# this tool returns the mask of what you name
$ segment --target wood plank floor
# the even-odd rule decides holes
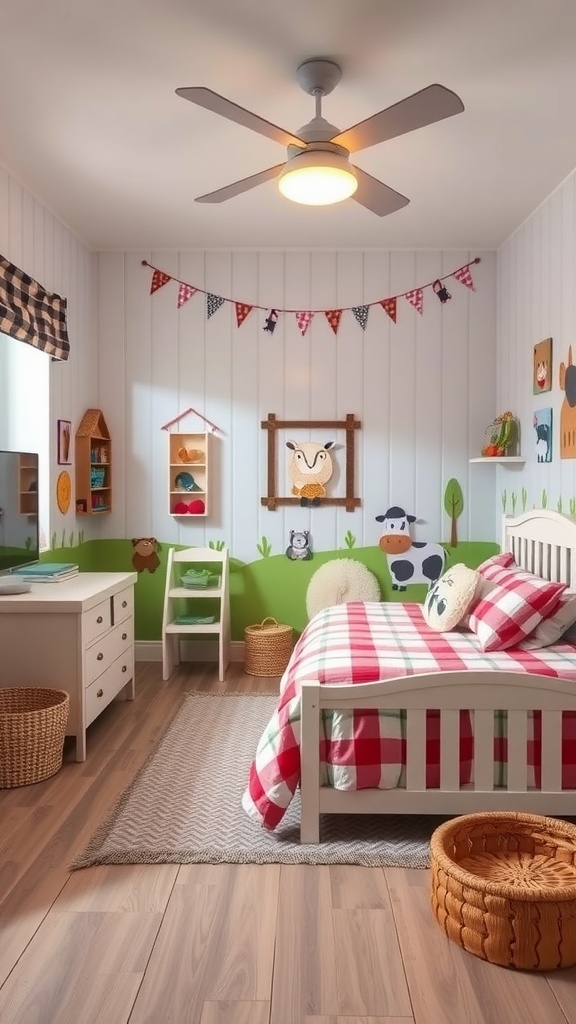
[[[272,865],[147,865],[95,867],[70,874],[66,864],[82,849],[104,815],[153,748],[186,690],[277,691],[277,680],[254,680],[238,665],[231,666],[222,685],[211,666],[184,665],[164,684],[159,663],[137,664],[137,700],[111,705],[89,729],[87,762],[76,764],[67,745],[62,770],[51,779],[33,786],[0,791],[0,1021],[4,1024],[503,1024],[563,1024],[576,1022],[576,969],[542,975],[512,972],[480,961],[448,941],[430,913],[427,871],[340,866]]]

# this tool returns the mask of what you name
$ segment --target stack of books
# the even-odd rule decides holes
[[[20,567],[14,570],[12,575],[17,576],[31,582],[54,582],[66,580],[78,574],[79,566],[73,563],[39,562],[37,563]]]

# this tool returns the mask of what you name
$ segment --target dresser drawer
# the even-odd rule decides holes
[[[134,593],[132,586],[112,596],[112,615],[114,625],[133,615]]]
[[[114,698],[133,677],[134,664],[133,659],[133,647],[129,646],[126,651],[109,666],[87,689],[85,693],[85,706],[86,726],[90,725],[100,713]]]
[[[132,620],[127,620],[113,628],[106,635],[99,638],[86,649],[85,656],[85,682],[87,687],[103,673],[125,650],[133,646],[133,625]]]
[[[107,599],[85,612],[82,617],[82,632],[84,644],[88,644],[108,630],[112,624],[112,608],[110,598]]]

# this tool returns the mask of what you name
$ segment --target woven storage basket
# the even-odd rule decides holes
[[[492,812],[466,815],[444,823],[433,834],[431,841],[431,902],[436,918],[448,937],[468,951],[490,962],[512,968],[543,971],[576,965],[576,826],[557,819],[513,812]]]
[[[21,688],[0,688],[0,788],[9,788],[36,783],[56,773],[62,765],[64,739],[69,709],[69,693],[59,689],[25,687]]]
[[[257,676],[277,676],[282,675],[288,663],[292,651],[293,641],[293,632],[292,627],[278,623],[275,618],[267,617],[261,623],[245,627],[245,672]]]

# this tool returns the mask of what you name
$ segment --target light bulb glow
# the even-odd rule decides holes
[[[358,181],[347,160],[343,157],[328,152],[316,151],[308,151],[290,159],[279,177],[278,187],[281,193],[290,200],[305,205],[328,205],[340,202],[352,196],[358,187]]]

